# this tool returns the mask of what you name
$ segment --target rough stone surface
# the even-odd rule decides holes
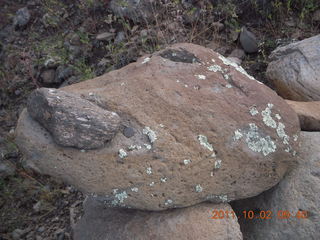
[[[0,157],[0,179],[3,178],[7,178],[5,177],[11,176],[15,174],[15,168],[13,164],[11,162],[11,164],[7,161],[1,159],[1,155]]]
[[[268,78],[274,86],[279,95],[289,100],[302,101],[316,101],[320,100],[320,67],[319,69],[320,61],[320,35],[319,35],[282,47],[280,47],[273,51],[270,57],[272,61],[269,63],[266,74]]]
[[[15,16],[13,20],[13,25],[15,29],[23,28],[29,23],[30,19],[31,16],[29,11],[27,7],[23,7],[25,8],[22,8],[17,11]]]
[[[308,131],[320,131],[320,101],[306,102],[299,102],[287,100],[286,101],[294,110],[298,115],[300,123],[301,130]]]
[[[111,140],[118,130],[120,125],[120,117],[115,113],[101,108],[87,100],[83,99],[76,95],[59,90],[45,88],[41,88],[32,93],[28,101],[28,111],[32,118],[39,122],[42,126],[50,132],[57,143],[63,146],[70,147],[75,147],[81,149],[90,149],[103,147],[107,141]]]
[[[253,219],[251,220],[240,218],[239,222],[245,239],[251,240],[260,240],[271,239],[276,240],[291,239],[295,240],[306,239],[320,239],[320,182],[320,155],[319,151],[320,139],[320,132],[301,132],[301,150],[298,165],[275,187],[256,197],[236,202],[232,205],[236,212],[242,213],[244,211],[255,210],[259,212],[261,210],[272,212],[272,218],[261,220]],[[287,219],[282,219],[277,217],[279,211],[289,211],[292,216]],[[303,216],[305,210],[307,214],[305,219],[296,217],[299,210],[300,212],[298,216]],[[258,212],[256,216],[260,216]]]
[[[152,5],[154,1],[146,0],[112,0],[109,5],[114,14],[121,17],[128,18],[136,22],[146,22],[153,18],[154,14],[154,9]]]
[[[232,208],[227,204],[202,204],[187,208],[170,210],[159,212],[150,212],[133,210],[110,208],[105,208],[96,201],[89,199],[85,203],[85,214],[75,227],[74,236],[74,240],[130,240],[134,239],[139,240],[178,240],[182,239],[187,240],[210,240],[214,239],[221,240],[242,240],[242,235],[236,216],[234,219],[230,213],[230,218],[216,219],[211,219],[213,215],[214,210],[228,212],[232,212]]]
[[[188,206],[208,200],[217,203],[254,196],[270,188],[280,181],[296,154],[297,139],[300,129],[297,115],[277,94],[247,74],[242,68],[211,50],[192,44],[177,44],[169,48],[175,50],[185,49],[201,61],[192,63],[173,61],[160,56],[162,52],[145,57],[119,70],[111,72],[100,77],[63,88],[64,91],[76,93],[96,102],[100,106],[121,115],[122,125],[134,129],[135,135],[129,138],[119,131],[105,147],[98,150],[84,152],[71,148],[65,148],[54,144],[50,134],[45,130],[25,112],[20,117],[17,128],[17,141],[29,164],[41,172],[60,178],[87,192],[94,193],[103,198],[109,205],[142,209],[155,210]]]

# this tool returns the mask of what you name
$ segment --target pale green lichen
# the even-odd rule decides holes
[[[141,64],[144,64],[150,61],[152,59],[148,57],[147,57],[145,58],[144,59]]]
[[[142,147],[139,145],[131,145],[128,147],[129,151],[138,150],[140,150]]]
[[[259,114],[259,112],[255,106],[252,106],[252,108],[251,106],[249,110],[251,115],[254,116],[258,114]]]
[[[152,182],[148,185],[150,186],[154,186],[155,184],[155,182]]]
[[[225,80],[229,80],[229,75],[227,74],[225,74],[223,75]]]
[[[120,158],[124,158],[128,156],[128,155],[124,149],[119,149],[119,156]]]
[[[211,151],[213,151],[213,147],[208,141],[207,137],[203,135],[199,135],[198,138],[198,139],[200,143],[200,145],[201,145]]]
[[[164,183],[167,182],[167,178],[165,177],[161,178],[160,181]]]
[[[174,202],[170,199],[167,199],[165,202],[165,204],[166,206],[172,204]]]
[[[149,144],[144,144],[145,147],[149,150],[153,149],[151,148],[153,147]]]
[[[136,192],[138,192],[138,188],[137,187],[133,187],[132,189],[131,187],[131,191]]]
[[[152,173],[152,168],[151,167],[147,167],[146,169],[146,173],[149,175],[153,174]]]
[[[298,140],[298,135],[293,135],[293,140],[296,141]]]
[[[226,84],[226,86],[224,87],[228,88],[232,88],[232,85],[230,84]]]
[[[265,156],[266,156],[271,153],[276,151],[276,144],[272,141],[270,136],[263,137],[260,135],[258,127],[253,123],[250,123],[249,126],[250,127],[247,133],[245,134],[246,138],[245,140],[246,140],[247,145],[252,151],[261,153]]]
[[[198,193],[202,192],[203,190],[202,186],[199,184],[195,186],[195,191]]]
[[[206,78],[206,76],[204,75],[195,75],[195,77],[196,77],[200,80],[205,80]]]
[[[223,161],[219,159],[218,158],[215,162],[214,168],[217,169],[221,168],[222,162]]]
[[[277,127],[277,123],[276,122],[271,116],[271,110],[273,106],[274,105],[269,103],[266,108],[266,109],[261,112],[262,118],[263,116],[263,121],[265,124],[266,125],[272,128],[276,128]]]
[[[187,165],[191,163],[191,160],[190,159],[186,159],[184,160],[183,161],[184,165]]]
[[[286,134],[284,128],[285,130],[285,125],[282,123],[280,121],[276,130],[277,134],[279,137],[279,138],[283,139],[283,143],[287,145],[289,144],[289,141],[290,137]]]
[[[234,137],[233,138],[235,141],[241,139],[243,136],[242,132],[241,134],[241,129],[239,129],[234,132]]]
[[[212,65],[206,68],[209,69],[207,70],[214,72],[223,72],[222,68],[220,67],[222,66],[216,65]]]
[[[281,116],[279,114],[275,114],[275,117],[279,120],[281,120]]]
[[[112,202],[112,203],[114,206],[118,205],[122,205],[125,199],[129,197],[128,196],[126,192],[127,191],[120,192],[122,193],[117,193],[118,189],[114,189],[114,192],[113,193],[115,194],[114,199]]]
[[[149,139],[150,142],[152,143],[156,141],[157,140],[157,136],[155,132],[153,130],[152,131],[150,127],[145,127],[143,130],[143,134],[147,135]]]

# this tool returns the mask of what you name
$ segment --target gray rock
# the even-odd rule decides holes
[[[232,57],[237,58],[241,60],[243,60],[245,56],[245,52],[241,49],[234,49],[230,54],[228,57]]]
[[[268,66],[266,73],[269,80],[274,86],[278,94],[284,98],[297,101],[319,101],[320,99],[320,35],[319,35],[282,47],[277,48],[270,56],[271,61]]]
[[[241,45],[245,52],[250,53],[254,53],[258,51],[258,42],[256,36],[251,32],[246,29],[246,27],[244,27],[241,29],[240,36],[240,41]]]
[[[127,137],[129,138],[134,136],[135,132],[133,128],[129,127],[125,127],[123,131],[123,134]]]
[[[217,219],[211,219],[213,209],[232,212],[232,210],[229,204],[212,204],[206,203],[186,208],[170,210],[159,212],[150,212],[122,209],[105,208],[102,204],[89,197],[85,202],[84,206],[85,214],[77,224],[74,230],[74,239],[77,240],[134,240],[178,240],[182,239],[189,240],[205,240],[220,239],[241,240],[242,237],[236,217],[233,218],[230,213],[229,218]]]
[[[74,71],[72,67],[68,66],[61,66],[63,65],[59,66],[56,70],[55,74],[54,83],[61,83],[72,76],[74,73]]]
[[[13,25],[15,29],[18,29],[23,28],[29,23],[31,16],[29,11],[27,7],[23,7],[25,8],[22,8],[17,11],[15,16],[13,20]]]
[[[320,132],[301,132],[301,147],[299,161],[298,165],[289,173],[285,177],[277,186],[269,190],[254,198],[237,201],[232,205],[235,211],[240,214],[240,223],[245,239],[251,240],[263,240],[268,239],[277,240],[290,239],[294,240],[307,239],[320,239],[320,171],[320,155],[319,151],[320,139]],[[241,218],[242,211],[256,210],[259,209],[255,216],[259,216],[259,210],[272,211],[272,218],[262,220],[254,219],[250,220]],[[282,217],[283,211],[289,211],[292,216],[287,219],[278,219],[278,212]],[[298,212],[303,216],[302,214],[307,213],[306,219],[296,217]]]
[[[42,126],[50,132],[57,143],[64,146],[75,147],[81,149],[92,149],[101,147],[115,135],[119,128],[120,118],[116,113],[105,110],[92,103],[73,94],[58,90],[43,88],[34,91],[29,97],[27,109],[32,118],[39,122]]]
[[[96,36],[96,39],[100,41],[105,41],[112,40],[115,36],[115,34],[111,32],[103,32],[105,33],[101,33]]]
[[[114,14],[120,17],[127,18],[128,18],[136,22],[145,22],[150,20],[154,17],[153,14],[153,1],[147,0],[112,0],[109,5]]]
[[[124,41],[126,37],[124,32],[123,31],[119,31],[121,32],[118,32],[115,39],[115,43],[120,43]]]

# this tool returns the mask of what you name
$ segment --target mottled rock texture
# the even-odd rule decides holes
[[[286,100],[286,101],[294,110],[298,115],[300,123],[301,129],[301,130],[308,131],[320,131],[320,101],[305,102],[301,102]]]
[[[111,72],[100,77],[63,88],[64,91],[80,95],[109,111],[116,112],[121,118],[121,129],[131,128],[130,133],[121,130],[101,149],[84,152],[74,148],[66,148],[55,144],[50,134],[35,121],[31,119],[28,112],[24,111],[19,120],[17,128],[17,141],[29,165],[44,173],[63,179],[84,191],[96,194],[111,206],[131,207],[139,209],[158,210],[188,206],[208,200],[217,203],[254,196],[270,188],[280,181],[290,164],[294,162],[297,149],[297,139],[300,129],[297,115],[277,94],[247,74],[242,68],[213,51],[197,45],[189,44],[177,44],[168,48],[173,53],[188,51],[192,57],[201,61],[173,61],[168,58],[161,57],[163,52],[157,52],[151,56],[145,57],[119,70]]]
[[[266,74],[280,96],[290,100],[301,101],[315,101],[320,100],[320,67],[319,69],[320,61],[320,35],[319,35],[282,47],[280,47],[273,51],[270,57],[272,61],[269,63]]]
[[[120,118],[116,113],[108,111],[87,100],[83,99],[79,96],[59,90],[46,88],[41,88],[34,91],[29,97],[27,107],[29,115],[38,122],[48,131],[49,131],[57,144],[68,147],[75,147],[81,149],[92,149],[102,147],[114,136],[119,129],[120,123]]]
[[[245,239],[251,240],[261,240],[270,239],[277,240],[290,239],[294,240],[307,239],[320,239],[320,171],[320,155],[319,151],[320,139],[320,132],[301,132],[301,147],[298,165],[275,187],[256,197],[249,199],[237,201],[232,205],[236,212],[242,213],[244,211],[256,210],[258,213],[261,210],[272,212],[272,218],[267,220],[256,220],[258,219],[246,220],[240,218],[239,222]],[[291,217],[282,219],[277,217],[278,211],[290,211]],[[302,212],[306,210],[307,218],[298,218],[301,217],[306,213]],[[301,213],[297,216],[298,210]],[[280,212],[280,217],[284,215]]]
[[[242,235],[236,216],[234,218],[231,213],[229,218],[215,219],[211,219],[213,215],[214,210],[232,213],[233,209],[227,204],[201,204],[187,208],[170,210],[159,212],[151,212],[135,210],[109,208],[105,208],[100,204],[90,199],[85,201],[85,214],[77,224],[74,231],[74,239],[77,240],[134,240],[182,240],[242,240]]]

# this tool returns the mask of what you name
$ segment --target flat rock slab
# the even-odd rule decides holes
[[[295,240],[306,239],[320,239],[320,169],[320,154],[319,150],[320,142],[320,132],[301,132],[301,147],[298,165],[275,187],[256,197],[249,199],[237,201],[232,205],[236,213],[239,213],[241,229],[245,239],[251,240],[260,240],[271,239],[276,240],[291,239]],[[260,211],[269,212],[270,219],[244,219],[243,211],[255,211],[255,216],[260,217]]]
[[[306,131],[320,131],[320,101],[305,102],[301,102],[286,100],[286,101],[294,110],[298,115],[300,123],[301,129],[301,130]]]
[[[227,204],[202,204],[187,208],[170,210],[159,212],[152,212],[123,209],[107,208],[89,198],[85,203],[85,214],[77,224],[74,231],[74,240],[130,240],[134,239],[141,240],[148,240],[152,239],[157,240],[210,240],[214,239],[221,240],[239,240],[243,239],[237,219],[233,212],[232,208]],[[225,217],[218,219],[212,219],[213,215],[213,211],[220,211],[224,214],[229,213],[229,218]]]
[[[145,57],[119,70],[111,72],[100,77],[67,87],[61,90],[80,95],[107,110],[118,114],[121,119],[121,130],[102,149],[82,151],[57,145],[47,131],[25,111],[21,115],[16,129],[18,146],[25,155],[27,164],[43,173],[60,178],[86,192],[103,199],[108,205],[151,210],[161,210],[189,206],[205,201],[211,201],[217,203],[255,196],[277,184],[295,159],[300,128],[297,115],[288,104],[273,91],[250,76],[239,66],[213,51],[197,45],[189,44],[179,44],[169,47],[171,53],[178,55],[177,51],[183,51],[182,63],[176,58],[172,60],[161,52]],[[188,56],[196,61],[188,61]]]
[[[320,67],[319,69],[320,61],[320,35],[319,35],[282,47],[277,48],[270,56],[272,61],[269,64],[266,73],[267,77],[274,86],[278,94],[286,99],[298,101],[316,101],[320,100]]]
[[[114,136],[119,129],[120,125],[120,118],[116,113],[108,111],[87,100],[83,99],[79,96],[56,89],[41,88],[34,91],[29,97],[27,107],[29,115],[42,125],[45,129],[49,131],[57,144],[68,147],[75,147],[81,149],[92,149],[102,147]]]

